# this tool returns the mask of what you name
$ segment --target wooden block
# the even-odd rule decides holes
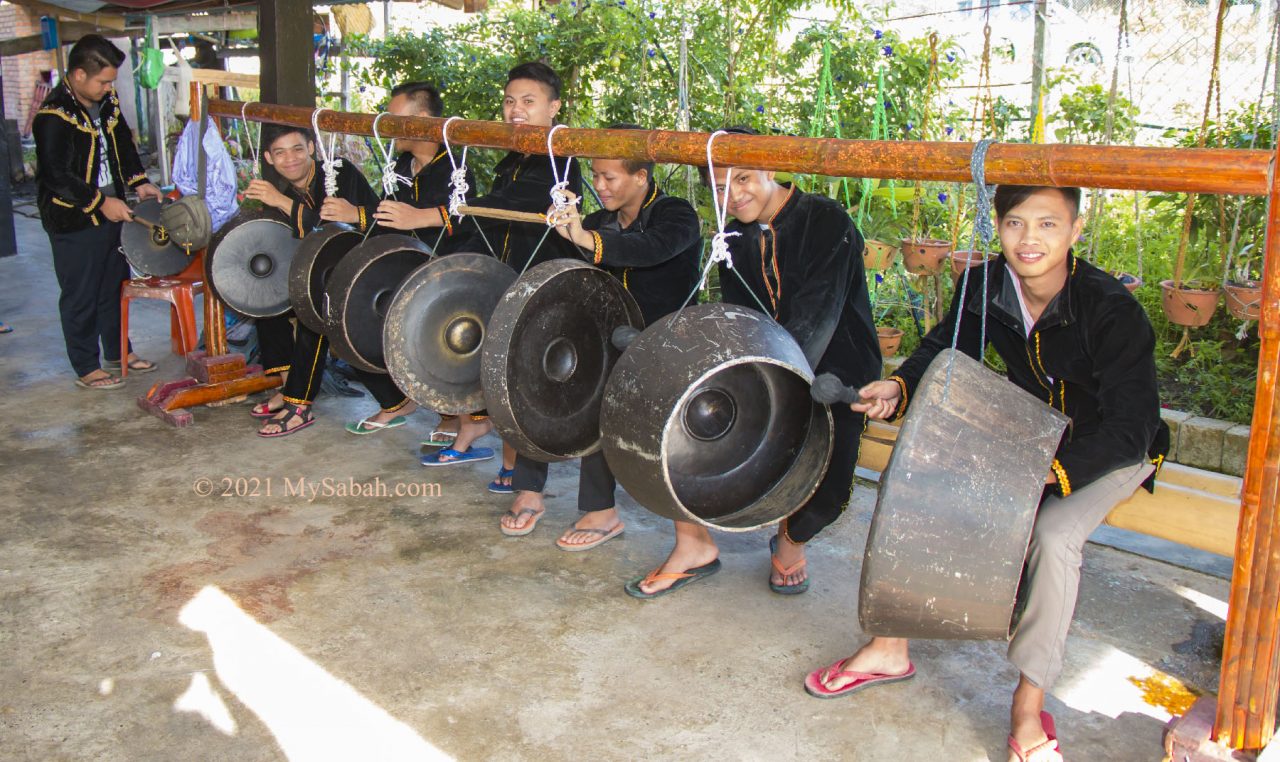
[[[1166,758],[1180,762],[1252,762],[1258,759],[1257,755],[1251,752],[1233,750],[1212,740],[1216,709],[1216,698],[1210,695],[1200,697],[1185,715],[1173,718],[1166,726],[1163,736],[1163,741]]]

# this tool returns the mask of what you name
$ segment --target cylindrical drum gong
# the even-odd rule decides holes
[[[133,269],[145,276],[169,276],[178,274],[190,264],[191,258],[184,249],[175,243],[164,227],[155,228],[137,221],[131,221],[121,226],[121,247],[127,261]],[[136,205],[133,210],[139,218],[156,224],[161,218],[162,203],[153,199],[149,199]]]
[[[934,358],[916,390],[880,484],[862,566],[859,613],[862,630],[869,635],[906,638],[1001,639],[1009,636],[1019,582],[1044,483],[1068,419],[1062,414],[962,353],[947,349]]]
[[[485,340],[487,324],[495,306],[517,276],[513,269],[488,254],[461,252],[436,259],[420,267],[408,276],[394,296],[383,326],[383,346],[388,373],[403,392],[421,406],[440,413],[457,415],[477,412],[485,406],[480,379],[481,349]]]
[[[207,250],[205,266],[207,282],[217,296],[233,311],[249,317],[264,318],[282,315],[290,309],[288,281],[290,263],[298,244],[289,225],[282,221],[273,209],[243,210],[221,228],[213,237]]]
[[[289,269],[289,298],[296,316],[301,323],[317,333],[322,333],[326,330],[325,317],[328,310],[325,302],[326,286],[338,262],[353,248],[363,240],[363,236],[344,223],[330,223],[308,234],[300,241]]]
[[[621,327],[641,328],[644,319],[633,298],[614,276],[580,260],[556,259],[532,267],[515,281],[493,311],[482,353],[481,376],[488,412],[503,440],[527,457],[546,462],[582,457],[598,450],[600,437],[600,403],[611,370],[621,353],[610,340],[614,330]]]
[[[370,238],[355,247],[337,263],[325,288],[329,306],[325,330],[335,354],[355,367],[369,372],[386,373],[383,342],[383,326],[394,295],[407,276],[429,260],[431,249],[415,237],[399,234],[387,234]]]
[[[801,348],[780,324],[756,310],[724,304],[703,304],[658,320],[631,343],[616,365],[606,387],[600,416],[603,452],[618,481],[643,506],[660,515],[729,531],[747,531],[776,523],[800,507],[812,495],[826,471],[832,449],[832,421],[828,407],[813,401],[808,390],[813,377]]]

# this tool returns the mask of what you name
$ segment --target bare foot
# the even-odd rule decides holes
[[[676,543],[671,553],[658,570],[660,574],[680,574],[710,563],[718,558],[718,549],[708,530],[703,526],[687,522],[676,521]],[[673,579],[661,579],[651,583],[641,582],[638,587],[644,593],[651,594],[668,588],[677,581]]]
[[[97,369],[79,378],[79,382],[88,387],[101,388],[118,386],[123,383],[123,380],[102,369]]]
[[[832,691],[838,690],[855,681],[855,677],[837,674],[843,672],[855,672],[867,674],[899,675],[906,673],[910,666],[907,640],[892,638],[874,638],[855,653],[840,663],[836,667],[820,677],[823,686]]]
[[[490,433],[493,429],[493,424],[487,417],[477,421],[467,417],[460,417],[460,425],[457,436],[451,448],[459,452],[467,452],[474,441]]]
[[[545,507],[541,493],[529,491],[519,491],[509,511],[502,516],[500,522],[502,528],[513,531],[523,530],[538,519],[545,511]]]
[[[601,537],[600,533],[581,530],[602,530],[606,532],[611,532],[623,524],[615,507],[583,513],[575,524],[566,530],[559,540],[559,544],[566,546],[573,546],[584,545],[600,541]]]
[[[1044,691],[1037,687],[1023,675],[1014,694],[1011,706],[1011,735],[1023,752],[1021,757],[1011,746],[1008,757],[1009,762],[1062,762],[1063,757],[1057,748],[1056,742],[1050,742],[1045,731],[1041,715],[1044,704]]]
[[[772,584],[782,586],[796,586],[808,579],[806,564],[804,545],[791,542],[781,531],[777,536],[777,551],[774,557],[779,565],[790,573],[784,575],[779,572],[777,565],[773,568],[770,579]]]
[[[408,402],[407,404],[393,411],[378,410],[379,412],[371,416],[362,419],[361,429],[367,431],[379,428],[378,424],[386,424],[398,417],[411,415],[417,408],[416,403]]]
[[[274,416],[261,426],[259,435],[266,436],[279,435],[300,428],[314,419],[309,406],[286,405]]]

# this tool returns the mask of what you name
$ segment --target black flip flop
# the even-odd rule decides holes
[[[662,574],[656,569],[648,575],[629,581],[624,587],[627,594],[635,598],[646,600],[660,597],[713,574],[719,571],[721,567],[721,562],[718,558],[707,564],[689,569],[683,573],[672,573]],[[675,577],[673,584],[666,588],[652,593],[647,593],[642,590],[640,585],[647,581],[656,581]]]

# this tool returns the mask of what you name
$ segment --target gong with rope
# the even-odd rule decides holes
[[[282,220],[280,214],[272,209],[242,209],[231,221],[227,222],[211,240],[205,262],[206,281],[218,297],[233,311],[249,317],[264,318],[282,315],[290,309],[288,278],[291,261],[299,241],[293,237],[291,226]]]
[[[832,451],[833,426],[829,408],[811,399],[809,388],[813,377],[801,348],[784,328],[771,318],[753,309],[717,303],[692,306],[654,322],[629,344],[609,376],[599,414],[603,453],[618,482],[644,507],[664,517],[729,531],[748,531],[779,522],[804,504],[824,477]]]
[[[348,225],[341,223],[330,223],[306,235],[300,242],[290,264],[288,282],[290,303],[299,322],[317,333],[324,333],[327,327],[326,285],[339,261],[357,245],[364,240],[363,236]]]
[[[401,234],[386,234],[369,238],[351,249],[335,266],[325,289],[329,308],[324,333],[330,340],[333,352],[354,367],[370,372],[385,373],[386,369],[383,341],[384,322],[396,292],[409,275],[428,261],[432,249],[415,237]]]
[[[516,279],[516,271],[488,254],[460,252],[432,260],[409,274],[394,296],[383,326],[383,346],[387,370],[398,387],[409,397],[425,408],[444,414],[469,414],[485,407],[481,379],[481,350],[486,340],[486,327],[497,303]]]
[[[555,259],[532,267],[515,281],[492,312],[481,360],[481,376],[488,413],[503,439],[524,456],[545,462],[581,457],[599,449],[600,429],[600,404],[609,374],[621,353],[611,342],[612,333],[620,327],[642,328],[644,319],[634,300],[616,277],[579,259]]]
[[[159,224],[163,206],[161,202],[154,199],[148,199],[137,204],[133,209],[136,218],[124,224],[121,231],[121,248],[127,261],[133,269],[142,275],[160,277],[176,275],[184,270],[192,261],[187,249],[177,243],[163,224]]]

